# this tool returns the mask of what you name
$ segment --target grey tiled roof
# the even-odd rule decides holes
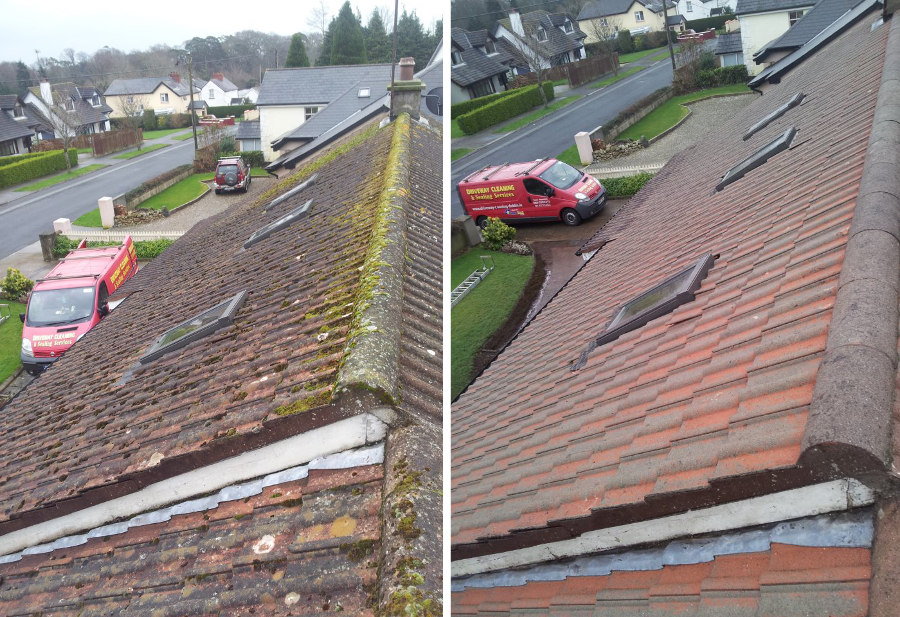
[[[0,142],[8,141],[28,136],[33,134],[32,130],[28,128],[25,119],[17,120],[11,117],[4,108],[0,112]]]
[[[577,17],[577,21],[587,20],[602,17],[617,15],[627,13],[633,4],[635,0],[593,0],[583,6]],[[641,4],[650,10],[657,12],[662,11],[662,4],[659,2],[652,2],[648,0],[636,0]],[[670,2],[668,4],[670,9],[676,5]]]
[[[261,137],[259,120],[252,121],[245,121],[237,123],[237,129],[235,135],[235,139],[241,140],[260,139]]]
[[[226,77],[221,78],[223,79],[211,79],[210,81],[221,89],[226,92],[238,90],[238,87]]]
[[[858,0],[819,0],[817,4],[811,9],[795,24],[791,27],[780,37],[770,42],[753,56],[757,62],[765,61],[769,54],[774,51],[793,50],[802,46],[834,22],[854,6],[858,4]]]
[[[815,0],[738,0],[735,11],[735,15],[749,14],[793,9],[804,7],[810,7],[815,4]]]
[[[578,28],[577,20],[566,14],[551,14],[546,11],[538,10],[521,15],[521,20],[527,33],[539,26],[543,28],[547,35],[547,40],[542,42],[546,55],[551,58],[570,52],[583,46],[581,42],[587,35]],[[571,33],[565,33],[560,29],[567,17],[574,28]],[[507,30],[517,36],[512,29],[509,18],[498,20]]]
[[[312,67],[268,70],[264,76],[257,101],[257,105],[319,105],[329,103],[337,97],[347,91],[348,84],[377,82],[383,88],[390,80],[391,64],[372,64],[367,65]]]
[[[178,82],[169,78],[138,78],[134,79],[117,79],[113,81],[104,93],[105,96],[151,94],[162,84],[169,88],[172,92],[179,96],[186,96],[190,94],[189,89],[185,83]]]
[[[676,15],[671,15],[667,17],[667,25],[669,26],[678,25],[685,21],[684,16],[680,14]]]
[[[92,87],[80,87],[73,83],[52,84],[53,92],[72,99],[75,104],[75,109],[82,126],[102,122],[108,120],[108,114],[113,110],[105,102],[97,89]],[[32,94],[43,101],[39,85],[28,89]],[[100,96],[100,105],[94,106],[90,100],[95,95]]]
[[[508,69],[502,64],[500,55],[488,55],[481,49],[476,49],[472,42],[472,34],[460,28],[452,28],[451,33],[453,44],[462,57],[462,63],[451,67],[451,80],[459,86],[464,87],[485,79],[504,74]],[[502,59],[510,59],[507,53],[503,52]],[[486,31],[480,31],[486,40],[487,35]]]
[[[715,53],[718,55],[730,53],[737,53],[742,51],[742,47],[741,36],[739,32],[735,32],[717,36],[717,43]]]

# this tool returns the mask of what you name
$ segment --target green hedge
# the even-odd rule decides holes
[[[142,183],[133,189],[125,193],[124,197],[127,202],[139,196],[147,191],[168,181],[180,174],[188,170],[193,170],[193,164],[185,164],[168,171]]]
[[[608,178],[600,180],[601,184],[606,188],[608,197],[613,198],[630,197],[637,193],[654,175],[646,172],[634,176],[626,177]]]
[[[460,116],[467,113],[510,95],[516,92],[515,88],[501,92],[489,95],[454,104],[451,107],[451,119],[455,119]]]
[[[175,240],[167,239],[156,239],[158,240],[136,241],[134,243],[135,251],[138,259],[151,259],[156,257],[172,244]],[[76,240],[72,240],[65,236],[57,235],[54,240],[53,255],[56,259],[61,259],[77,247],[80,241]],[[109,246],[118,246],[122,242],[109,242],[91,241],[86,244],[90,248]]]
[[[543,103],[538,87],[535,85],[515,90],[512,94],[462,115],[457,119],[460,129],[467,134],[473,134],[505,120],[526,112]],[[554,96],[552,82],[544,82],[543,87],[548,101],[552,100]]]
[[[696,32],[702,32],[711,28],[716,29],[724,29],[726,21],[737,19],[735,15],[730,13],[717,16],[686,21],[686,29],[692,29]]]
[[[262,151],[248,151],[238,152],[228,151],[230,152],[223,151],[219,153],[219,158],[231,156],[240,156],[246,164],[252,167],[264,167],[266,164]]]
[[[191,126],[191,115],[188,113],[177,113],[179,114],[160,115],[156,116],[157,129],[168,129],[185,128]]]
[[[218,118],[228,117],[229,116],[242,117],[245,110],[255,109],[256,105],[254,104],[245,104],[241,105],[217,106],[208,108],[208,113],[217,117]]]
[[[154,130],[158,130],[158,123],[156,115],[154,109],[145,109],[142,118],[142,122],[143,130],[147,131]]]
[[[746,65],[741,64],[732,66],[718,68],[710,70],[701,70],[697,72],[696,79],[696,84],[698,89],[707,89],[726,85],[747,83],[748,75]]]
[[[7,158],[16,159],[10,162],[5,161],[0,169],[0,188],[19,184],[67,169],[66,162],[63,149],[44,152],[21,155]],[[72,148],[67,152],[71,167],[78,166],[77,149]]]

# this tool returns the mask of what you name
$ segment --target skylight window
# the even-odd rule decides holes
[[[358,92],[358,97],[361,98],[366,98],[370,97],[370,88],[360,88]]]
[[[299,193],[310,186],[312,186],[317,181],[318,174],[313,174],[313,175],[296,187],[292,189],[275,199],[267,205],[264,211],[268,211],[270,209],[283,202],[290,197]]]
[[[651,289],[630,300],[619,307],[604,332],[593,341],[572,367],[573,371],[581,368],[586,364],[589,353],[600,346],[617,339],[628,332],[638,329],[651,321],[671,312],[676,308],[694,299],[694,295],[713,264],[715,256],[706,252],[695,264],[660,283]]]
[[[243,248],[248,249],[253,245],[265,239],[274,233],[290,225],[306,216],[313,201],[309,199],[307,202],[275,221],[261,228],[252,234],[250,238],[244,243]]]
[[[741,178],[747,173],[757,168],[766,163],[769,158],[780,152],[789,148],[797,131],[796,127],[790,127],[780,136],[749,157],[739,163],[729,170],[715,188],[715,191],[720,191],[729,184]]]
[[[752,135],[766,127],[766,126],[803,101],[806,95],[802,93],[796,93],[791,99],[758,122],[749,128],[742,138],[747,141]]]
[[[180,349],[193,342],[201,339],[221,328],[232,324],[236,313],[243,304],[247,296],[247,291],[241,291],[232,298],[213,307],[179,324],[161,335],[146,354],[139,359],[140,364],[147,364],[170,352]]]

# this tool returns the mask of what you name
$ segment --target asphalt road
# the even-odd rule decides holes
[[[458,182],[467,175],[488,165],[533,160],[546,157],[555,157],[574,144],[574,135],[581,131],[589,131],[601,125],[609,124],[619,112],[659,89],[672,83],[673,76],[671,62],[668,58],[655,63],[646,69],[602,89],[590,90],[584,98],[548,116],[525,128],[498,139],[490,144],[454,162],[452,166],[451,218],[464,214],[456,189]]]
[[[64,217],[74,220],[83,214],[96,208],[98,199],[105,196],[115,196],[134,188],[142,182],[180,165],[190,163],[193,159],[193,140],[173,141],[169,146],[129,160],[81,158],[80,165],[107,163],[110,167],[86,175],[80,178],[47,188],[35,193],[15,193],[12,201],[0,206],[0,258],[5,257],[39,240],[39,234],[51,230],[53,220]]]

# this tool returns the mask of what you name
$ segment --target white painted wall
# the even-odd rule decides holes
[[[740,27],[744,61],[751,76],[759,73],[765,66],[756,64],[753,60],[753,54],[770,42],[783,34],[789,27],[789,11],[771,12],[738,16]],[[803,9],[791,9],[795,10],[805,10]]]
[[[271,142],[302,125],[305,121],[305,106],[261,106],[260,111],[260,130],[262,150],[266,161],[271,162],[282,154],[272,149]]]

